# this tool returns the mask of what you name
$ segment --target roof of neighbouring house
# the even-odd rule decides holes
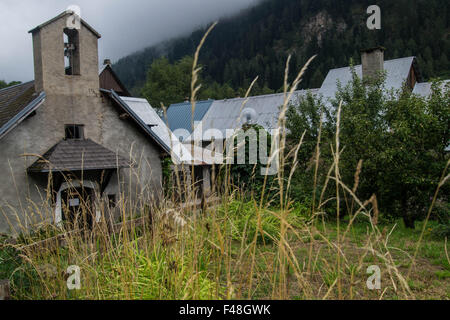
[[[178,161],[185,162],[189,162],[192,158],[189,151],[178,140],[146,99],[129,97],[120,97],[122,101],[128,105],[150,129],[155,135],[157,135],[166,146],[176,157]]]
[[[416,64],[416,60],[415,57],[407,57],[384,61],[384,68],[386,75],[385,88],[388,90],[396,90],[401,89],[405,81],[407,80],[412,66]],[[336,92],[338,91],[338,82],[343,86],[345,86],[352,81],[352,74],[351,67],[342,67],[344,68],[331,69],[328,73],[321,87],[318,92],[324,99],[325,103],[329,103],[331,99],[335,99]],[[354,68],[356,73],[359,78],[362,78],[362,66],[357,64]],[[417,73],[418,71],[417,65],[415,69]],[[419,77],[418,81],[420,81],[420,73]]]
[[[174,131],[178,129],[182,129],[186,130],[191,134],[193,130],[192,125],[192,106],[190,102],[185,102],[181,103],[173,104],[167,109],[167,120],[170,130]],[[197,101],[195,105],[194,118],[194,123],[202,120],[214,101],[214,100]]]
[[[233,130],[239,128],[249,120],[246,116],[250,117],[250,123],[259,125],[267,130],[276,129],[280,112],[280,108],[284,103],[285,97],[283,92],[278,94],[272,94],[256,96],[245,98],[239,98],[219,100],[215,100],[203,118],[201,126],[196,126],[194,133],[185,141],[190,141],[193,137],[195,141],[203,140],[208,141],[213,135],[216,140],[220,140],[226,137],[226,130]],[[301,90],[295,91],[288,103],[296,103],[301,97],[306,96],[308,92],[315,93],[317,89]],[[220,134],[222,138],[215,136],[214,133]]]
[[[45,97],[44,93],[35,93],[34,80],[26,83],[21,84],[5,88],[0,90],[0,138],[1,138],[24,119],[38,107]]]
[[[432,91],[432,82],[424,82],[422,83],[416,83],[415,88],[414,86],[413,94],[416,94],[423,97],[427,97],[431,95]],[[446,85],[450,84],[450,80],[444,80],[441,82],[441,86],[443,89]]]
[[[41,158],[37,160],[28,168],[28,172],[70,171],[77,171],[98,170],[124,168],[130,167],[130,163],[125,159],[116,154],[110,150],[96,143],[89,139],[81,140],[62,140],[46,152]]]

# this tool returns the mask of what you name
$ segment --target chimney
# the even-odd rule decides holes
[[[105,59],[103,64],[106,65],[112,66],[111,65],[111,60],[109,59]]]
[[[384,54],[385,48],[379,46],[374,48],[366,49],[361,51],[362,71],[362,75],[363,81],[367,81],[371,79],[375,79],[384,69]]]

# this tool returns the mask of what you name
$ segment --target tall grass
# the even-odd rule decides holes
[[[414,262],[416,255],[412,257],[399,248],[395,248],[389,243],[393,230],[380,230],[377,221],[376,199],[362,200],[355,195],[358,183],[360,168],[355,175],[355,185],[349,189],[340,178],[339,170],[341,149],[339,137],[340,111],[337,116],[337,128],[333,149],[334,161],[324,178],[318,174],[322,143],[319,131],[315,156],[314,191],[322,178],[324,186],[317,203],[315,191],[311,210],[299,210],[295,200],[288,196],[303,138],[291,151],[286,149],[285,117],[289,102],[311,60],[303,68],[292,83],[288,83],[289,62],[288,58],[284,86],[285,97],[278,122],[280,129],[280,149],[271,151],[271,161],[277,160],[280,164],[276,188],[279,205],[274,207],[264,195],[270,187],[265,178],[261,197],[252,195],[235,185],[230,173],[230,165],[220,165],[213,182],[215,192],[208,199],[218,198],[219,202],[207,202],[198,208],[192,166],[181,166],[174,171],[172,190],[155,205],[150,205],[153,192],[152,188],[122,190],[117,209],[120,213],[120,220],[114,222],[106,205],[100,205],[102,220],[91,228],[86,227],[74,230],[65,226],[49,226],[38,233],[25,232],[15,244],[4,244],[4,249],[14,253],[20,263],[11,275],[14,298],[21,299],[303,299],[374,299],[393,298],[414,299],[415,295],[409,287],[407,273],[396,260],[399,253]],[[378,265],[382,271],[382,290],[369,290],[366,285],[368,265]],[[81,290],[68,290],[66,269],[69,265],[78,265],[81,271]],[[192,71],[192,115],[195,110],[195,99],[198,88],[198,53],[211,27],[197,50]],[[347,224],[341,226],[340,211],[340,200],[349,197],[355,207]],[[349,236],[358,218],[366,221],[367,227],[362,245]],[[326,215],[324,208],[331,202],[336,202],[337,227],[333,230],[325,223]],[[35,210],[42,217],[50,215],[53,208],[36,206]],[[140,172],[138,166],[130,170],[130,177],[139,180]],[[326,200],[325,195],[334,183],[335,196]],[[137,193],[138,200],[131,204],[128,199]],[[89,205],[85,204],[84,214],[91,214]],[[21,226],[24,231],[30,229],[28,224]],[[444,174],[441,184],[449,177]],[[293,163],[289,170],[287,162]]]

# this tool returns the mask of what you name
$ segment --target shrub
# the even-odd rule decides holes
[[[299,172],[294,175],[292,193],[295,200],[303,201],[305,192],[311,194],[312,186],[321,186],[333,161],[333,156],[328,145],[333,146],[336,129],[335,121],[327,115],[336,113],[341,102],[340,144],[343,151],[340,157],[339,168],[342,182],[351,188],[355,183],[355,176],[360,160],[362,164],[355,194],[361,199],[369,199],[374,193],[377,197],[379,210],[389,214],[394,218],[401,217],[408,228],[414,228],[414,223],[425,217],[440,178],[449,158],[447,149],[450,138],[450,103],[449,84],[445,87],[439,82],[433,83],[431,97],[425,98],[414,95],[406,87],[396,92],[386,92],[384,84],[384,75],[368,83],[362,82],[353,68],[353,81],[344,87],[338,85],[338,92],[328,111],[320,98],[309,97],[300,101],[298,105],[291,108],[288,114],[287,126],[291,133],[288,137],[292,144],[298,143],[299,137],[306,129],[303,153],[299,154]],[[321,143],[324,151],[321,155],[317,184],[311,184],[313,173],[312,164],[315,158],[314,144],[319,132],[319,110],[324,110],[324,122]],[[450,191],[448,184],[441,187],[440,198],[447,199]],[[332,197],[331,187],[325,194],[325,199]],[[331,207],[337,202],[329,201],[326,206]]]
[[[258,125],[252,125],[246,124],[242,127],[242,131],[244,134],[249,130],[253,130],[257,133],[257,137],[256,141],[250,141],[249,135],[245,136],[245,144],[238,144],[238,139],[234,139],[234,164],[230,166],[229,170],[230,178],[234,185],[241,190],[245,190],[245,196],[248,198],[260,199],[263,193],[264,181],[266,180],[265,192],[264,193],[265,199],[270,199],[274,205],[279,202],[276,196],[277,190],[277,184],[274,176],[266,176],[260,173],[265,170],[260,160],[261,158],[261,153],[259,140],[261,132],[266,134],[267,148],[267,155],[268,157],[271,150],[271,138],[270,134],[265,132],[264,128]],[[245,148],[245,164],[238,164],[238,154],[240,148]],[[250,164],[250,152],[255,152],[251,146],[256,146],[256,152],[257,164]]]
[[[436,205],[433,213],[436,219],[437,226],[433,229],[433,235],[438,238],[450,238],[450,203],[443,201],[439,201]]]

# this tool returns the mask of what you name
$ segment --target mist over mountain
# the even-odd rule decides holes
[[[329,69],[349,65],[351,58],[355,64],[360,64],[360,49],[381,45],[386,48],[385,59],[391,59],[408,56],[417,56],[421,73],[424,80],[434,77],[450,77],[450,64],[448,58],[450,47],[449,7],[446,0],[380,0],[376,3],[381,8],[382,18],[382,30],[369,30],[366,25],[368,5],[376,4],[367,0],[265,0],[235,16],[222,19],[208,38],[201,52],[200,62],[203,66],[202,74],[204,81],[226,84],[235,89],[248,86],[255,77],[259,75],[258,86],[278,91],[282,86],[287,55],[292,54],[291,67],[291,78],[312,55],[318,56],[305,75],[302,84],[302,88],[312,88],[320,86]],[[193,32],[188,36],[170,40],[120,59],[113,67],[128,88],[136,94],[140,94],[140,88],[144,85],[148,68],[155,59],[165,55],[172,63],[188,55],[192,56],[207,26]]]

